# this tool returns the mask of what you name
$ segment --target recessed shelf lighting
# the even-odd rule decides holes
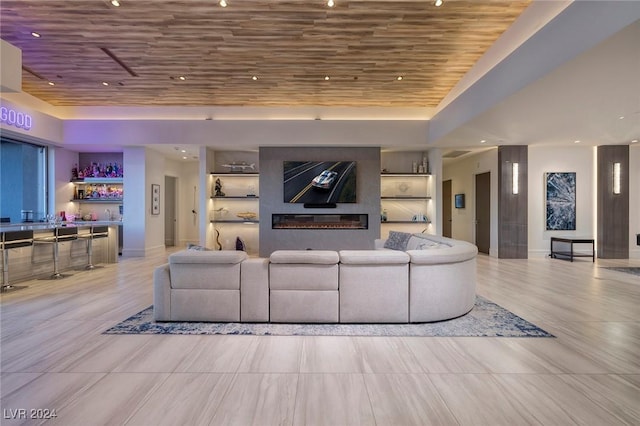
[[[324,79],[326,81],[330,80],[330,77],[329,76],[325,76]]]
[[[120,6],[120,2],[117,0],[111,0],[111,4],[115,7],[119,7]]]
[[[35,32],[31,32],[31,35],[36,38],[40,38],[42,36],[39,33]]]
[[[225,0],[220,0],[219,3],[220,6],[224,8],[225,6],[226,8],[228,4],[227,3]]]
[[[103,80],[102,85],[105,86],[109,86],[109,83],[108,82],[104,82]]]

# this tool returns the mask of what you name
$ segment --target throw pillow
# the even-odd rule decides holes
[[[188,243],[187,246],[187,250],[205,251],[209,251],[211,250],[207,248],[199,245]]]
[[[387,240],[385,241],[384,248],[388,248],[394,250],[405,251],[410,237],[412,237],[410,233],[395,231],[390,231]]]

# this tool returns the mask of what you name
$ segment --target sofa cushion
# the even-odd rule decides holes
[[[337,264],[339,261],[339,256],[336,251],[326,250],[277,250],[272,253],[270,257],[270,262],[276,264]]]
[[[423,250],[436,249],[450,247],[452,245],[444,241],[438,241],[439,238],[429,234],[417,233],[411,235],[407,244],[406,250]]]
[[[395,231],[390,231],[387,240],[385,241],[384,248],[392,249],[393,250],[405,251],[409,240],[412,235],[410,233]]]
[[[420,264],[424,265],[437,264],[444,264],[462,262],[476,257],[478,251],[476,246],[467,242],[458,241],[454,246],[442,247],[436,250],[411,250],[407,251],[411,259],[411,264]]]
[[[248,255],[242,251],[230,251],[232,250],[214,251],[186,250],[174,253],[169,256],[169,264],[234,264],[239,263],[248,258]]]
[[[342,250],[339,252],[340,258],[340,262],[344,264],[379,265],[402,264],[406,264],[409,262],[410,258],[408,254],[402,251],[384,250]]]

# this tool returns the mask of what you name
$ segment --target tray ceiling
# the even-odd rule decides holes
[[[223,8],[215,0],[120,0],[119,8],[104,0],[31,0],[0,2],[1,38],[23,50],[23,91],[57,106],[252,106],[435,107],[481,56],[527,7],[531,1],[446,1],[442,7],[435,7],[432,1],[336,1],[332,9],[322,0],[227,0],[228,6]]]

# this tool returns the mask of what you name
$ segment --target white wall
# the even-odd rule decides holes
[[[630,177],[629,175],[630,183],[630,206],[629,218],[630,224],[630,243],[629,258],[640,259],[640,246],[637,245],[636,234],[640,234],[640,144],[635,144],[630,146]]]
[[[123,256],[145,257],[145,225],[147,217],[147,206],[151,191],[145,192],[146,185],[145,172],[145,149],[141,147],[126,147],[123,153],[124,183],[123,204],[124,208],[123,215]]]
[[[594,168],[596,148],[585,146],[556,147],[535,145],[528,148],[528,211],[528,244],[530,257],[545,257],[549,252],[550,237],[562,235],[589,236],[595,238],[596,220],[595,212],[596,200],[596,178]],[[546,172],[576,172],[576,231],[546,231],[545,218],[545,176]]]
[[[78,204],[70,201],[73,197],[74,191],[74,185],[70,182],[71,178],[71,171],[74,165],[78,163],[78,153],[60,148],[52,147],[49,151],[53,166],[53,174],[49,174],[53,181],[50,181],[50,193],[54,194],[54,198],[49,200],[50,208],[49,214],[59,214],[62,210],[68,214],[75,214],[79,208]]]
[[[353,147],[392,146],[397,145],[405,148],[411,146],[422,149],[426,146],[428,122],[416,120],[352,120],[164,120],[64,120],[64,139],[70,150],[74,144],[123,144],[127,145],[166,144],[174,145],[177,141],[192,145],[214,145],[219,150],[238,150],[269,146],[349,146]]]
[[[164,221],[165,201],[162,195],[164,190],[165,162],[164,156],[158,152],[150,149],[145,149],[145,180],[146,184],[144,189],[146,209],[145,209],[147,219],[145,233],[145,252],[158,249],[164,249],[165,245],[164,232]],[[160,208],[158,216],[151,214],[151,184],[156,184],[160,185]],[[130,172],[125,167],[125,173]]]
[[[200,191],[198,162],[190,161],[180,161],[165,159],[165,175],[177,178],[177,210],[176,208],[177,233],[176,246],[184,246],[188,243],[198,244],[199,240],[199,215],[207,212],[199,212],[199,197]],[[191,212],[193,210],[197,211],[195,215]]]
[[[475,184],[475,175],[487,172],[491,172],[491,212],[490,255],[497,258],[498,244],[498,197],[497,184],[498,172],[497,168],[498,162],[497,149],[493,148],[477,154],[444,164],[441,181],[452,180],[452,194],[465,193],[466,208],[460,209],[452,208],[452,234],[453,238],[475,243],[475,207],[476,203]]]

